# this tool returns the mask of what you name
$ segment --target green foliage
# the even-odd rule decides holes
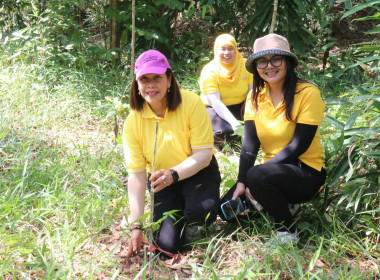
[[[127,64],[130,60],[130,46],[132,19],[130,1],[120,1],[119,10],[110,8],[107,1],[81,0],[27,1],[19,0],[14,7],[10,1],[4,1],[1,7],[4,27],[0,35],[3,40],[3,44],[12,59],[28,59],[45,64],[63,64],[79,68],[94,64],[113,63],[120,52],[122,64]],[[214,38],[221,33],[233,33],[243,50],[251,45],[256,38],[268,32],[273,10],[273,0],[257,1],[210,1],[206,0],[190,1],[159,1],[143,0],[136,3],[136,55],[150,48],[159,49],[174,62],[181,61],[182,72],[198,70],[212,55],[212,46]],[[288,0],[280,1],[275,32],[287,36],[295,52],[302,58],[306,53],[310,54],[325,51],[324,64],[335,69],[336,78],[348,77],[348,80],[355,82],[362,80],[363,72],[362,64],[372,63],[372,68],[376,67],[378,59],[375,43],[367,43],[343,51],[341,57],[329,54],[329,50],[337,43],[331,34],[330,23],[340,15],[330,11],[336,1],[331,1],[327,4],[316,0],[300,1]],[[109,22],[115,15],[120,24],[121,49],[108,49],[109,37]],[[346,18],[365,8],[372,8],[368,16],[357,20],[377,20],[378,16],[376,0],[355,6],[341,17]],[[351,7],[350,1],[345,1],[347,7]],[[368,32],[375,33],[376,28]]]
[[[287,1],[279,1],[277,20],[276,19],[277,24],[274,32],[286,36],[290,42],[296,53],[301,53],[314,46],[317,40],[317,38],[311,30],[314,24],[321,21],[323,16],[321,12],[320,2],[315,0],[299,1],[285,0]],[[251,46],[256,38],[267,34],[269,31],[272,18],[273,8],[273,0],[266,0],[264,1],[255,1],[254,8],[254,14],[248,17],[248,21],[244,29],[244,38],[248,38],[247,45]],[[316,18],[309,15],[313,14]]]
[[[31,4],[30,3],[29,1],[19,1],[7,0],[3,0],[0,4],[0,29],[2,33],[13,29],[16,27],[17,29],[21,29],[25,27],[25,24],[23,20],[22,11]]]
[[[379,43],[378,39],[371,41],[353,44],[346,48],[342,48],[339,52],[330,54],[331,47],[332,47],[338,44],[333,38],[329,38],[329,42],[325,42],[326,44],[321,48],[324,52],[323,64],[324,68],[329,68],[329,76],[334,81],[342,79],[351,85],[362,82],[366,74],[373,71],[378,71],[378,66],[380,58],[380,54],[378,45]],[[352,7],[352,1],[345,1],[346,7],[348,11],[341,15],[340,20],[346,19],[356,13],[365,9],[368,9],[368,16],[360,18],[353,18],[352,21],[366,21],[370,20],[377,24],[376,27],[366,32],[368,34],[374,34],[379,33],[378,27],[378,23],[380,15],[378,5],[380,2],[377,0],[373,1],[369,1]]]
[[[325,141],[325,148],[327,161],[328,179],[327,183],[330,193],[327,203],[330,213],[336,211],[341,219],[353,227],[367,227],[367,235],[380,233],[373,229],[373,222],[378,223],[374,218],[379,215],[379,196],[378,187],[380,182],[379,177],[380,156],[378,139],[380,135],[379,122],[380,122],[378,105],[380,98],[378,94],[379,85],[367,85],[356,86],[350,91],[343,95],[345,102],[343,103],[339,100],[327,98],[326,103],[330,105],[327,114],[327,120],[329,124],[323,127],[323,135],[329,141]]]

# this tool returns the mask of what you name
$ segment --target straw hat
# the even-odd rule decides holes
[[[290,51],[290,47],[288,41],[285,37],[273,33],[262,37],[255,40],[253,47],[253,54],[249,56],[246,62],[245,66],[248,71],[252,73],[254,72],[255,65],[254,61],[263,56],[275,54],[273,55],[282,55],[291,57],[294,61],[296,67],[298,64],[298,59],[296,55]]]

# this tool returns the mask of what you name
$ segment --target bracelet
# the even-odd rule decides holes
[[[141,224],[137,223],[139,224],[133,224],[130,228],[131,231],[136,230],[142,230],[142,228]]]

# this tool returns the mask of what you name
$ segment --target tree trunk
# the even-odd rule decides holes
[[[271,24],[270,28],[269,33],[273,33],[274,31],[275,26],[276,24],[276,20],[278,8],[279,0],[274,0],[274,4],[273,4],[274,6],[272,18]]]
[[[85,21],[87,17],[86,13],[85,8],[83,8],[75,7],[74,10],[75,10],[76,18],[77,23],[83,27],[85,27]]]
[[[131,76],[133,76],[134,69],[134,65],[135,49],[135,0],[132,0],[132,28],[131,45]]]
[[[120,48],[120,28],[119,23],[117,20],[117,15],[116,15],[111,19],[110,30],[111,35],[110,42],[110,49],[119,48]],[[119,10],[119,0],[110,0],[110,6],[112,9]],[[117,63],[120,64],[120,54],[119,50],[117,50],[118,56],[116,60]]]

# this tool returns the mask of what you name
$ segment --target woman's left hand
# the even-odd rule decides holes
[[[243,195],[246,191],[245,186],[246,185],[240,182],[238,182],[235,190],[232,197],[232,200],[236,200],[239,196]]]
[[[129,241],[129,245],[126,257],[129,258],[135,254],[136,254],[140,253],[141,249],[142,241],[143,243],[143,238],[142,231],[137,229],[136,230],[132,230],[131,237],[131,238]]]
[[[170,171],[163,169],[156,171],[150,176],[151,186],[153,188],[153,192],[155,193],[160,191],[168,186],[170,186],[174,181],[174,180]]]

